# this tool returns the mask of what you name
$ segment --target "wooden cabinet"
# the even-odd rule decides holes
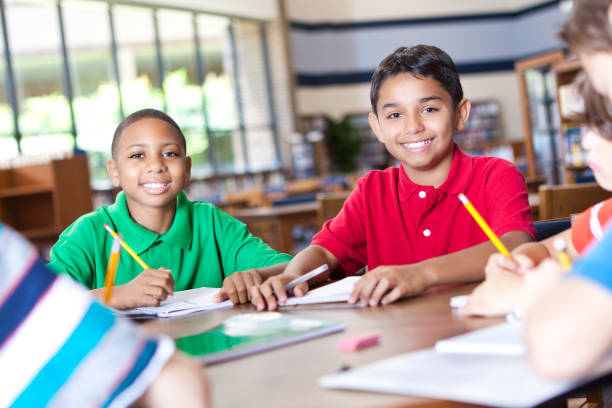
[[[82,155],[67,159],[55,160],[46,163],[22,167],[18,167],[0,170],[0,220],[14,228],[42,249],[52,245],[57,239],[60,233],[78,217],[92,210],[92,196],[89,178],[89,173],[86,156]]]
[[[518,76],[523,120],[523,127],[527,160],[527,181],[544,178],[547,184],[559,184],[562,165],[561,150],[558,142],[559,122],[555,76],[553,65],[564,60],[564,51],[558,50],[515,62],[515,70]]]
[[[582,181],[589,181],[594,180],[591,171],[586,164],[586,154],[582,147],[581,142],[582,137],[586,131],[586,127],[576,122],[572,115],[582,112],[584,108],[584,103],[582,97],[579,93],[574,84],[575,80],[582,68],[580,62],[576,59],[570,59],[555,64],[553,67],[555,74],[557,89],[560,124],[560,130],[559,134],[563,167],[563,180],[566,184],[570,184]]]

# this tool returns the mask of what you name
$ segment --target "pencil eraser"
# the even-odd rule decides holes
[[[341,340],[338,344],[338,349],[343,352],[352,352],[378,344],[380,334],[366,334],[352,337]]]

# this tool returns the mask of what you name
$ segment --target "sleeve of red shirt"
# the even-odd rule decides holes
[[[336,217],[326,222],[320,231],[312,239],[311,244],[319,245],[327,249],[335,256],[346,276],[352,275],[366,264],[366,233],[363,221],[367,211],[364,205],[364,191],[368,176],[367,175],[359,180],[354,190],[346,200],[342,208]]]
[[[488,179],[486,185],[486,196],[488,212],[491,227],[499,237],[511,231],[523,231],[535,239],[535,235],[524,177],[520,171],[511,163],[504,161],[500,161],[488,175]]]

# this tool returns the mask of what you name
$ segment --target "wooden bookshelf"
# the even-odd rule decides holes
[[[579,95],[574,83],[582,68],[579,60],[574,58],[562,61],[553,65],[553,69],[555,74],[558,98],[557,99],[560,125],[559,140],[563,165],[563,183],[568,184],[574,183],[581,177],[589,176],[590,171],[586,165],[586,158],[585,153],[581,145],[581,139],[587,127],[577,123],[572,117],[573,113],[580,113],[584,108],[582,97]]]
[[[518,77],[523,121],[523,128],[527,161],[527,181],[544,178],[547,184],[557,184],[560,178],[558,169],[561,164],[560,151],[558,144],[558,118],[556,98],[556,90],[554,78],[553,65],[564,60],[564,53],[561,49],[521,60],[515,63],[515,71]]]
[[[46,163],[0,170],[0,220],[16,229],[41,249],[46,249],[55,242],[62,231],[80,216],[92,210],[92,196],[89,179],[89,172],[86,156],[82,155],[67,159],[53,160]]]

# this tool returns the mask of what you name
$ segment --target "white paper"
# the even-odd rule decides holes
[[[149,315],[161,317],[176,317],[201,311],[211,310],[232,307],[232,302],[229,300],[219,303],[212,302],[212,297],[219,292],[220,288],[213,288],[203,287],[201,288],[175,292],[174,296],[170,296],[157,307],[143,307],[117,312],[123,315]]]
[[[522,323],[518,322],[514,323],[503,323],[439,341],[435,344],[435,351],[443,353],[459,353],[482,354],[491,354],[515,356],[525,355],[526,348],[522,339]]]
[[[307,304],[341,302],[346,302],[353,290],[355,283],[362,277],[352,276],[324,286],[320,287],[308,292],[304,297],[290,297],[282,306],[287,306]]]
[[[480,354],[438,353],[433,348],[401,355],[356,369],[321,377],[318,384],[324,387],[417,396],[499,407],[532,407],[572,389],[587,381],[587,377],[580,382],[554,381],[542,378],[533,371],[528,362],[526,356],[509,356]],[[607,360],[595,373],[591,378],[597,377],[612,370],[612,360]]]

